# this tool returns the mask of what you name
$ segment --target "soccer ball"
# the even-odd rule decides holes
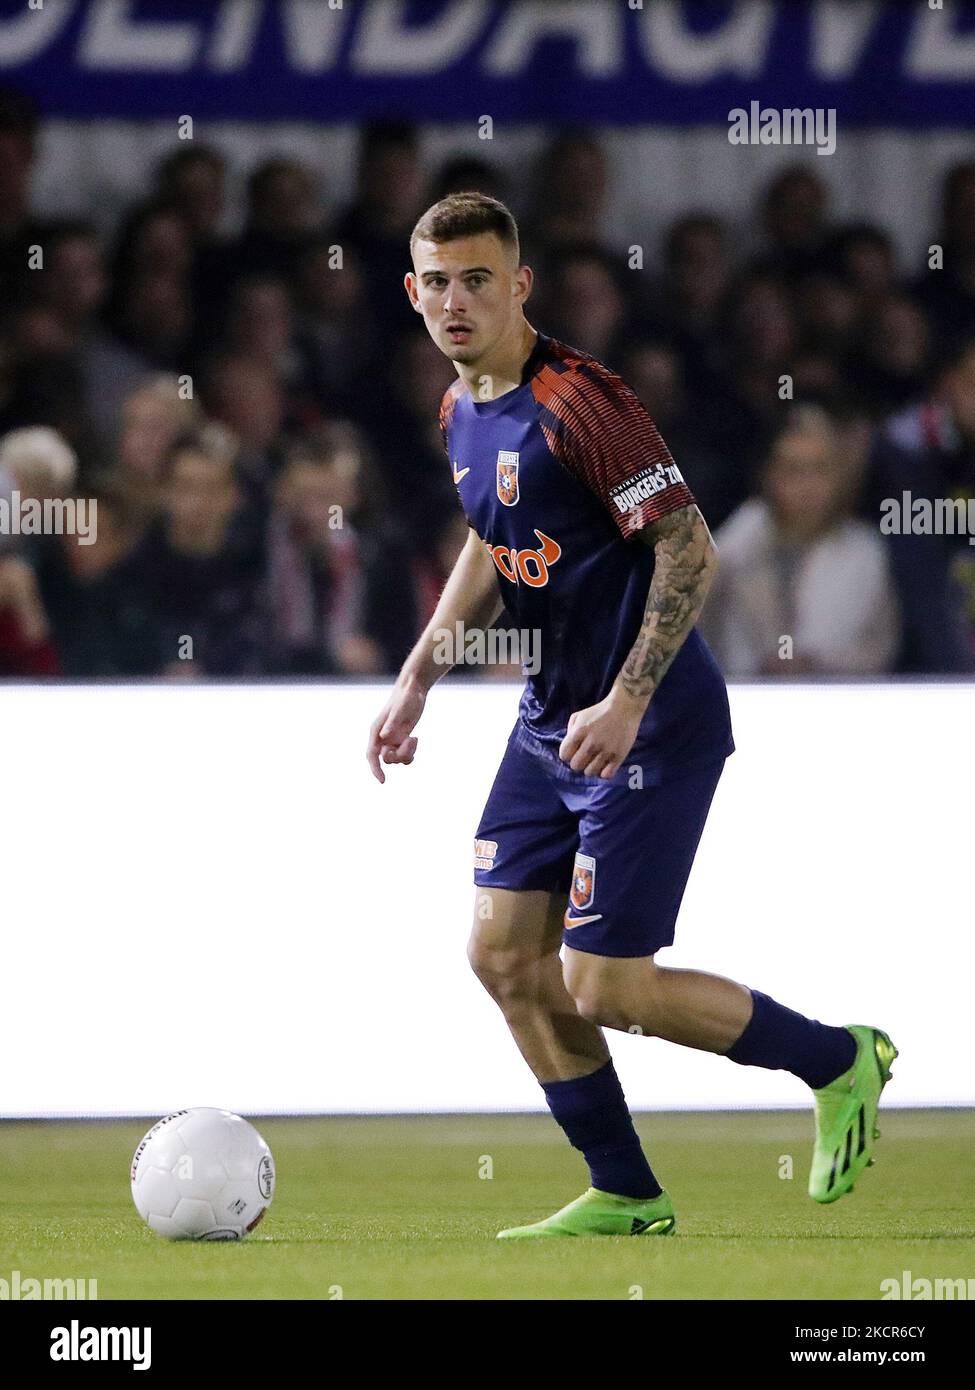
[[[276,1180],[273,1158],[266,1142],[249,1122],[226,1110],[203,1107],[178,1111],[161,1120],[148,1131],[136,1149],[131,1166],[131,1191],[136,1208],[154,1232],[172,1239],[240,1240],[259,1223],[272,1199]]]

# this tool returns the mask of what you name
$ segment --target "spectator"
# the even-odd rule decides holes
[[[32,98],[13,88],[0,86],[0,314],[25,301],[29,288],[28,253],[31,246],[39,244],[44,239],[49,224],[34,217],[31,208],[32,180],[36,159],[39,123],[37,110]]]
[[[178,377],[160,374],[146,380],[123,402],[117,446],[117,469],[125,484],[145,495],[153,503],[172,448],[180,436],[189,433],[202,422],[201,410],[194,399],[185,397]]]
[[[378,337],[369,306],[360,258],[352,246],[341,247],[341,262],[325,237],[313,241],[302,257],[298,272],[295,341],[307,366],[310,388],[319,408],[333,418],[355,415],[366,418],[372,408],[370,390],[378,347]]]
[[[360,144],[355,201],[341,213],[329,230],[329,241],[354,250],[360,259],[372,317],[383,330],[395,332],[409,324],[413,313],[403,287],[403,276],[409,268],[408,238],[422,210],[423,180],[419,157],[419,140],[414,126],[406,121],[378,120],[365,125]]]
[[[878,433],[872,455],[865,513],[877,525],[885,498],[902,504],[905,492],[916,500],[975,499],[975,339],[959,345],[941,373],[933,395],[888,419]],[[905,622],[905,640],[900,669],[914,673],[967,672],[975,669],[975,570],[967,535],[914,534],[903,525],[900,532],[886,537]]]
[[[207,331],[209,326],[221,323],[234,286],[240,280],[256,277],[279,280],[292,285],[303,250],[320,229],[319,191],[311,171],[298,160],[278,156],[259,164],[248,179],[246,224],[240,236],[226,244],[216,243],[198,251],[193,283],[200,296],[200,312],[207,317],[202,321],[198,353],[205,354],[215,346]]]
[[[193,249],[188,228],[180,212],[170,204],[153,202],[139,206],[126,219],[117,241],[112,278],[112,291],[106,307],[106,320],[117,339],[160,370],[186,371],[193,326],[190,277]]]
[[[768,248],[758,258],[753,268],[760,273],[781,278],[791,285],[822,267],[826,258],[828,223],[828,190],[823,178],[804,166],[796,165],[781,171],[770,183],[762,206],[762,220]]]
[[[148,370],[147,358],[124,347],[106,332],[101,318],[107,297],[109,281],[98,236],[90,225],[78,220],[59,223],[49,230],[42,245],[44,260],[31,281],[39,308],[46,310],[70,347],[58,360],[58,368],[67,373],[77,370],[85,415],[103,442],[112,439],[122,402]]]
[[[500,171],[490,161],[467,155],[457,155],[446,160],[434,178],[428,198],[430,205],[452,194],[468,191],[478,192],[505,202],[507,195],[506,182]]]
[[[0,677],[35,677],[56,675],[59,671],[57,653],[51,640],[50,627],[33,568],[21,557],[4,553],[0,557]]]
[[[39,568],[41,590],[50,620],[52,641],[62,675],[86,679],[154,676],[160,673],[167,655],[162,624],[151,603],[145,577],[137,563],[138,547],[149,520],[143,497],[121,480],[107,477],[96,481],[88,494],[97,519],[93,543],[80,545],[74,536],[61,536],[45,555]]]
[[[102,446],[88,416],[82,358],[76,351],[74,338],[47,308],[39,305],[16,311],[4,334],[6,359],[0,416],[0,433],[24,427],[47,426],[64,436],[83,461]]]
[[[807,403],[819,405],[838,418],[851,410],[850,402],[849,379],[843,359],[823,348],[800,346],[792,357],[790,373],[793,385],[794,399]]]
[[[975,159],[954,165],[948,172],[943,187],[940,231],[933,244],[941,252],[937,267],[930,266],[931,251],[926,252],[924,268],[912,287],[922,308],[929,318],[936,338],[950,350],[967,339],[975,330]]]
[[[219,317],[227,286],[230,251],[227,239],[221,232],[225,205],[226,164],[221,154],[212,147],[199,144],[195,141],[181,144],[162,162],[156,172],[155,200],[178,211],[189,236],[192,253],[190,273],[190,293],[200,339],[197,350],[206,350],[207,327]]]
[[[839,276],[827,271],[816,271],[805,277],[796,285],[795,302],[799,332],[804,348],[829,354],[840,361],[852,354],[856,345],[863,309],[854,290]]]
[[[205,370],[203,395],[208,414],[216,421],[224,425],[239,442],[240,450],[237,467],[240,478],[259,493],[267,484],[281,462],[281,438],[285,425],[286,405],[276,372],[247,356],[225,354],[208,363]]]
[[[358,527],[355,518],[361,511],[366,468],[362,441],[351,425],[337,424],[325,428],[292,450],[276,483],[268,530],[268,670],[283,674],[320,674],[374,675],[397,669],[409,646],[416,619],[405,561],[385,539]],[[391,570],[401,575],[393,586],[385,582]]]
[[[797,411],[773,445],[765,471],[763,496],[744,503],[716,534],[721,559],[715,583],[705,607],[701,627],[729,677],[800,675],[865,675],[891,671],[897,653],[898,633],[897,609],[883,545],[877,532],[850,515],[850,501],[857,483],[844,452],[842,437],[822,411],[810,406]]]
[[[181,676],[241,676],[261,673],[260,587],[262,556],[255,516],[248,509],[245,493],[235,473],[233,442],[226,432],[211,425],[177,443],[166,473],[162,516],[150,529],[136,557],[141,590],[147,594],[152,614],[160,626],[165,674]]]
[[[283,398],[286,421],[296,426],[317,424],[320,417],[311,395],[309,366],[296,341],[294,312],[288,287],[282,280],[253,276],[239,281],[232,292],[224,340],[228,354],[248,360],[275,380]]]
[[[729,289],[731,271],[725,227],[719,219],[705,214],[692,214],[674,221],[666,232],[663,249],[664,273],[647,297],[646,314],[655,334],[673,343],[681,355],[688,384],[695,394],[700,387],[708,393],[720,368],[720,315]]]
[[[192,141],[179,144],[174,151],[163,160],[156,172],[156,194],[160,202],[177,208],[189,231],[196,249],[217,244],[224,212],[226,167],[225,159],[215,148]]]
[[[928,369],[930,355],[928,325],[918,305],[906,295],[894,295],[881,303],[869,318],[865,330],[862,351],[850,370],[854,375],[851,387],[865,410],[876,419],[912,404],[923,394],[928,383]]]
[[[726,300],[724,320],[725,368],[723,376],[716,379],[707,423],[715,433],[710,436],[731,458],[748,493],[756,490],[759,470],[788,412],[791,369],[799,338],[793,301],[784,282],[766,274],[750,273],[739,280]]]
[[[881,228],[865,223],[855,223],[841,228],[834,237],[829,259],[836,272],[857,298],[860,314],[867,312],[889,297],[897,289],[897,261],[892,240]]]
[[[138,344],[147,367],[162,371],[183,372],[189,367],[193,321],[187,283],[162,266],[157,269],[137,272],[128,284],[125,296],[119,303],[116,324],[119,339],[131,346]]]
[[[618,368],[627,331],[627,299],[613,257],[594,246],[571,248],[559,256],[542,302],[547,331],[572,346],[581,347],[611,367]]]
[[[624,359],[622,374],[653,419],[712,529],[720,525],[747,496],[741,476],[727,456],[716,453],[702,443],[689,408],[679,357],[673,349],[662,343],[638,342],[630,347]]]
[[[439,427],[438,411],[445,390],[456,378],[452,368],[425,331],[410,330],[397,340],[388,365],[388,389],[378,394],[368,425],[368,433],[388,500],[391,524],[414,550],[428,559],[437,532],[459,506]]]
[[[559,134],[544,147],[538,160],[532,186],[536,189],[535,204],[522,224],[522,237],[528,262],[547,273],[556,267],[559,253],[579,245],[605,246],[603,223],[609,179],[605,153],[598,139],[586,131],[569,129]]]
[[[28,427],[9,432],[0,441],[0,497],[9,507],[13,506],[15,493],[20,503],[65,497],[74,485],[78,469],[77,457],[67,442],[54,430],[44,427]],[[8,555],[17,550],[23,550],[28,538],[0,532],[0,555]]]
[[[67,540],[77,547],[77,538],[16,534],[0,530],[0,674],[13,676],[54,675],[62,669],[43,593],[37,582],[36,571],[48,558],[52,548]],[[12,516],[15,505],[19,510],[25,503],[67,497],[77,478],[78,460],[73,450],[56,431],[43,427],[26,427],[9,432],[0,441],[0,504]]]
[[[175,204],[161,200],[151,200],[137,205],[123,221],[116,237],[111,276],[113,288],[124,291],[127,282],[132,276],[164,266],[175,275],[183,277],[189,273],[192,259],[192,243],[187,222]]]

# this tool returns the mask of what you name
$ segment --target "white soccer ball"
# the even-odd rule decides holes
[[[141,1216],[157,1234],[173,1239],[240,1240],[261,1220],[274,1195],[275,1167],[269,1147],[251,1123],[226,1110],[202,1107],[178,1111],[161,1120],[150,1129],[136,1149],[131,1166],[131,1186],[134,1203]]]

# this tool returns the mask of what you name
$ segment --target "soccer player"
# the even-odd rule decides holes
[[[471,530],[432,618],[400,672],[389,700],[371,727],[366,756],[380,784],[387,764],[411,764],[427,692],[444,671],[437,633],[490,626],[505,605],[519,627],[539,634],[541,666],[530,679],[475,837],[476,911],[468,952],[472,968],[497,1003],[556,1120],[590,1167],[590,1189],[546,1220],[500,1232],[502,1238],[673,1233],[675,1210],[641,1149],[601,1028],[636,1032],[726,1056],[735,1063],[791,1071],[814,1090],[816,1131],[808,1193],[822,1203],[846,1194],[872,1158],[878,1102],[896,1051],[886,1033],[869,1025],[827,1026],[725,977],[657,965],[656,952],[673,943],[677,913],[723,763],[734,750],[725,682],[695,625],[716,566],[715,548],[690,490],[646,411],[617,374],[587,354],[536,331],[524,317],[533,271],[520,262],[518,230],[506,206],[482,194],[460,193],[432,205],[413,229],[406,291],[434,341],[458,372],[441,405],[441,425],[453,479]]]

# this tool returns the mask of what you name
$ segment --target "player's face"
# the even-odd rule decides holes
[[[406,288],[415,309],[422,314],[428,331],[440,349],[450,360],[467,365],[485,357],[517,322],[531,286],[531,272],[526,266],[519,267],[509,249],[491,232],[442,243],[418,241],[414,248],[414,272],[406,276]]]

